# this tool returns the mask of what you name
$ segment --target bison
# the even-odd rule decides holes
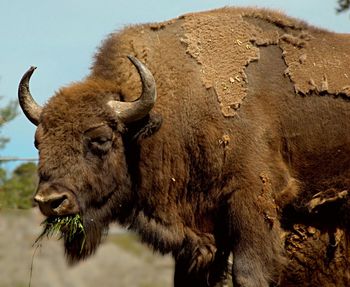
[[[233,254],[232,279],[234,286],[348,286],[350,281],[349,215],[350,165],[350,36],[322,30],[274,11],[245,8],[225,8],[207,12],[188,14],[168,22],[131,26],[112,34],[104,41],[94,58],[90,74],[81,81],[62,88],[42,107],[35,102],[29,90],[29,81],[35,68],[30,68],[19,83],[19,102],[27,118],[36,125],[35,144],[40,156],[38,171],[40,181],[34,198],[43,214],[49,218],[80,214],[86,233],[86,242],[80,251],[81,235],[65,243],[65,251],[69,262],[77,262],[94,253],[110,223],[116,221],[139,234],[141,240],[162,254],[171,253],[175,261],[174,286],[213,286],[226,276],[229,255]]]

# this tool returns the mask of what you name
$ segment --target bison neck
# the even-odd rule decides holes
[[[185,237],[206,234],[215,235],[218,226],[216,219],[220,213],[218,201],[223,200],[220,194],[225,183],[232,178],[229,168],[225,171],[224,165],[227,165],[227,155],[229,151],[229,138],[225,136],[222,120],[218,112],[217,116],[205,117],[194,126],[190,124],[180,125],[176,121],[170,122],[165,119],[160,130],[151,136],[133,144],[128,143],[127,158],[131,180],[137,200],[135,200],[135,212],[131,224],[131,228],[137,231],[143,240],[161,252],[166,253],[180,248]],[[205,92],[206,98],[215,100],[211,91]]]

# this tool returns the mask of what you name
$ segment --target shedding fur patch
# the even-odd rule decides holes
[[[206,88],[214,88],[224,116],[229,117],[235,115],[247,94],[247,77],[245,73],[245,67],[251,62],[259,59],[259,46],[275,45],[279,46],[283,52],[283,57],[288,68],[285,73],[293,83],[296,92],[306,95],[314,92],[350,96],[350,53],[348,53],[350,45],[350,36],[337,34],[309,26],[303,22],[274,11],[250,9],[237,9],[225,8],[208,12],[186,15],[182,17],[183,21],[182,27],[184,31],[184,36],[181,40],[187,46],[187,53],[193,57],[201,67],[201,79]]]
[[[302,22],[273,11],[248,11],[244,12],[244,19],[253,24],[259,32],[253,42],[258,46],[277,45],[282,49],[285,62],[288,67],[286,73],[293,83],[296,92],[306,95],[314,91],[320,93],[326,92],[335,95],[342,94],[350,97],[350,55],[349,51],[350,43],[350,37],[346,35],[332,33],[327,31],[311,27]]]
[[[294,224],[291,232],[288,233],[285,239],[285,248],[289,256],[290,260],[287,266],[283,272],[282,280],[279,286],[305,286],[305,282],[310,282],[309,286],[349,286],[349,280],[348,259],[350,255],[348,244],[348,238],[343,229],[336,228],[332,230],[327,230],[301,224]]]
[[[327,31],[311,27],[302,22],[273,11],[248,11],[244,12],[244,19],[253,24],[259,32],[253,42],[258,46],[277,45],[282,49],[285,62],[288,67],[286,73],[294,84],[294,88],[296,92],[306,95],[314,91],[320,93],[326,92],[330,94],[337,95],[341,94],[350,97],[350,73],[348,67],[350,67],[350,55],[349,51],[350,39],[348,35],[332,33]]]
[[[182,40],[187,46],[187,53],[191,55],[201,66],[201,78],[206,88],[214,88],[224,116],[234,116],[247,93],[247,78],[244,72],[245,68],[250,62],[259,59],[259,49],[252,45],[251,41],[256,29],[251,25],[243,20],[242,16],[238,14],[226,13],[220,13],[218,10],[216,13],[190,14],[184,17],[184,22],[182,26],[185,32],[185,36]]]
[[[304,94],[308,94],[313,91],[320,92],[326,92],[330,94],[344,94],[350,97],[350,37],[348,36],[318,31],[308,35],[310,35],[305,44],[299,47],[290,43],[286,40],[282,41],[280,45],[284,52],[284,58],[288,68],[287,73],[294,83],[295,91]]]

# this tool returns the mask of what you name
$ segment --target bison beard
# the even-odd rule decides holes
[[[92,255],[97,249],[104,235],[107,235],[109,224],[113,221],[115,221],[116,216],[124,217],[127,212],[123,207],[127,207],[127,204],[120,204],[120,197],[115,196],[120,194],[118,192],[114,192],[101,203],[95,207],[90,207],[82,216],[84,229],[85,233],[77,233],[73,240],[70,240],[67,236],[63,236],[64,240],[65,252],[69,263],[73,264]],[[119,206],[121,210],[115,210],[115,206]]]
[[[95,212],[88,212],[83,218],[83,223],[85,234],[81,232],[76,234],[73,240],[64,235],[64,241],[65,253],[67,257],[68,263],[72,264],[76,263],[85,258],[93,254],[96,250],[101,242],[103,235],[107,233],[108,229],[108,223],[109,221],[105,214],[100,214],[98,210]]]

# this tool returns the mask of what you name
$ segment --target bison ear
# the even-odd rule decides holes
[[[129,138],[132,142],[137,142],[150,136],[157,132],[160,128],[162,124],[162,116],[158,114],[150,114],[147,116],[142,120],[138,122],[133,125],[128,126],[128,130]]]

